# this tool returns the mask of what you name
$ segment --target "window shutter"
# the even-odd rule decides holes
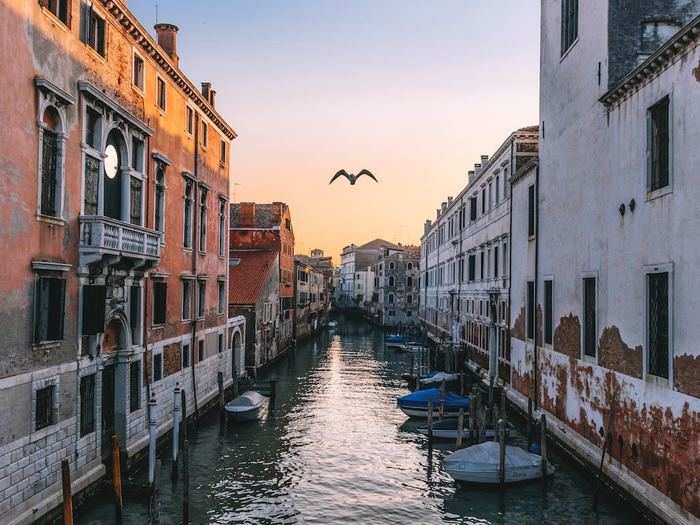
[[[83,302],[82,307],[83,311],[82,320],[82,335],[95,335],[104,331],[105,315],[106,286],[83,286]]]
[[[89,39],[89,34],[90,12],[91,8],[86,4],[81,2],[80,7],[80,38],[83,43],[88,43]]]

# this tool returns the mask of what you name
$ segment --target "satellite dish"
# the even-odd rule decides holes
[[[118,153],[115,147],[111,144],[108,144],[105,150],[104,167],[106,176],[110,179],[114,179],[117,174],[117,172],[119,165]]]

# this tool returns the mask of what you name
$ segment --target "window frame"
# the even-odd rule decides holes
[[[167,87],[167,82],[160,74],[156,74],[156,89],[155,104],[161,113],[167,113],[168,100]],[[163,105],[161,105],[161,86],[163,87],[163,91],[162,95],[163,101]]]
[[[152,279],[152,316],[151,323],[153,327],[157,327],[165,325],[167,322],[167,279],[161,278]],[[157,322],[156,315],[157,310],[156,308],[156,304],[163,304],[163,318],[162,322]],[[160,286],[164,287],[163,301],[157,301],[156,290]]]
[[[141,96],[145,96],[146,70],[146,65],[145,58],[139,53],[135,47],[132,47],[132,86]],[[141,64],[141,80],[140,84],[137,82],[136,67],[137,60],[140,60]]]
[[[35,278],[33,300],[33,321],[32,325],[33,333],[33,346],[57,345],[65,340],[65,316],[67,275],[65,274],[66,270],[61,269],[59,272],[49,271],[35,271]],[[42,280],[51,280],[60,282],[62,299],[59,306],[60,310],[61,323],[59,329],[60,333],[57,338],[49,338],[49,329],[48,324],[45,333],[41,331],[39,324],[41,317],[40,308]],[[52,317],[50,313],[52,309],[51,305],[47,303],[48,317]],[[49,297],[47,301],[51,300],[52,290],[47,290]],[[41,337],[45,334],[46,338]]]
[[[581,276],[580,280],[581,292],[581,347],[581,359],[591,362],[597,363],[598,355],[598,344],[600,327],[599,304],[599,294],[600,290],[598,272],[584,272]],[[594,341],[593,355],[586,353],[586,280],[593,279],[595,286],[594,302],[595,300],[594,317],[594,334],[593,343]]]
[[[39,432],[50,432],[50,429],[58,424],[59,414],[59,381],[57,377],[52,377],[33,381],[32,386],[32,434]],[[39,392],[47,389],[51,390],[50,419],[44,425],[38,426],[39,422],[38,419],[39,415],[38,410]]]
[[[543,344],[545,347],[549,347],[553,346],[554,324],[554,279],[550,276],[545,276],[543,283]],[[549,297],[548,294],[548,284],[549,286]]]
[[[79,415],[80,419],[79,426],[79,438],[85,437],[95,432],[96,430],[96,376],[96,372],[92,372],[80,376],[79,393]],[[88,408],[83,404],[87,401],[84,398],[83,390],[84,382],[87,384],[90,380],[92,383],[91,404]]]
[[[224,314],[226,310],[226,287],[225,278],[218,278],[217,281],[218,306],[217,310],[219,314]]]
[[[192,137],[194,133],[195,119],[195,111],[190,104],[185,104],[185,132],[188,136]]]
[[[526,329],[525,338],[529,341],[534,341],[536,334],[536,306],[535,302],[536,288],[536,284],[534,280],[526,280]]]
[[[206,279],[197,278],[197,282],[196,313],[196,319],[199,320],[204,319],[206,315]]]
[[[152,385],[164,379],[164,366],[163,347],[158,348],[153,350],[151,373]],[[157,359],[159,361],[159,365],[160,366],[156,367],[156,363]],[[156,378],[156,369],[158,369],[158,378]]]
[[[182,276],[181,279],[182,284],[181,289],[181,320],[184,322],[189,322],[193,320],[193,298],[194,298],[192,282],[196,278],[193,276]],[[187,312],[185,310],[185,301],[186,297],[188,301]]]
[[[663,386],[670,386],[674,384],[674,369],[673,365],[674,351],[674,262],[667,262],[658,264],[646,265],[643,268],[643,273],[645,293],[644,337],[643,364],[643,374],[646,381],[656,383]],[[668,301],[668,378],[651,373],[649,369],[650,346],[649,319],[649,274],[667,273],[668,278],[667,287]]]
[[[94,8],[94,3],[89,4],[84,1],[80,1],[80,27],[79,38],[82,43],[89,48],[99,57],[103,60],[107,60],[108,36],[108,26],[106,17]],[[100,42],[96,41],[93,42],[92,36],[93,24],[95,17],[98,21],[98,30],[101,22],[102,34],[102,41],[100,47]],[[89,26],[86,28],[83,20],[84,8],[89,10],[90,15]],[[87,35],[83,32],[87,30]]]
[[[563,59],[578,41],[579,35],[579,14],[580,12],[578,0],[561,0],[561,31],[560,36],[561,58]],[[574,14],[570,20],[571,12]]]
[[[647,107],[646,114],[647,123],[646,128],[646,196],[648,201],[673,192],[673,103],[672,93],[670,92],[657,99],[654,103]],[[667,179],[666,184],[655,188],[653,185],[654,179],[654,138],[654,109],[663,104],[667,104],[667,127],[666,131],[667,135],[666,145],[667,163]]]
[[[129,413],[135,412],[141,409],[142,401],[141,403],[142,376],[143,378],[142,369],[142,360],[134,360],[129,363]],[[135,390],[132,382],[135,378],[137,385]],[[134,390],[139,395],[134,402]],[[136,374],[134,374],[133,370],[136,370]]]

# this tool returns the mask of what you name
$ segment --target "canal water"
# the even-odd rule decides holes
[[[353,524],[636,524],[644,522],[631,506],[602,491],[596,499],[596,482],[554,451],[552,458],[558,470],[546,487],[540,482],[508,489],[504,492],[456,486],[441,466],[451,447],[434,447],[431,462],[426,438],[415,432],[415,426],[395,406],[396,397],[408,392],[400,377],[411,368],[410,357],[384,348],[382,332],[360,321],[340,319],[338,327],[302,344],[269,372],[278,378],[277,407],[263,422],[242,424],[229,423],[226,432],[221,433],[216,413],[201,418],[198,430],[191,433],[191,524]],[[169,462],[164,459],[161,471],[160,524],[181,524],[182,484],[169,481]],[[114,510],[108,494],[101,494],[77,510],[77,524],[96,525],[115,523]],[[126,498],[124,524],[148,524],[147,500],[131,496]],[[126,486],[143,482],[143,473],[136,473]]]

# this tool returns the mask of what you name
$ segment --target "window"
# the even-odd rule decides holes
[[[667,95],[648,110],[648,136],[647,140],[648,146],[647,150],[648,164],[648,191],[654,191],[669,186],[670,180],[670,150],[669,145],[670,141],[669,124],[669,103],[670,99]]]
[[[153,325],[159,325],[164,324],[166,320],[167,283],[164,281],[153,281]]]
[[[499,250],[498,246],[495,246],[493,252],[494,270],[493,274],[495,279],[499,277]]]
[[[81,327],[82,335],[96,335],[104,331],[105,321],[106,286],[102,285],[85,285],[81,287],[82,295],[82,322]]]
[[[413,304],[413,296],[409,294],[409,295],[406,296],[406,300],[407,304]]]
[[[553,284],[552,280],[545,280],[544,283],[544,343],[551,345],[553,337]]]
[[[92,148],[96,150],[100,148],[101,114],[89,107],[86,110],[85,142]]]
[[[200,187],[200,197],[199,220],[199,252],[206,252],[207,217],[207,191],[205,187]]]
[[[478,197],[474,196],[469,199],[470,205],[470,221],[475,221],[477,218],[477,198]]]
[[[390,304],[394,304],[394,296],[393,294],[389,294],[388,297],[388,303]]]
[[[226,302],[225,285],[225,281],[219,279],[218,284],[218,313],[222,315],[225,311]]]
[[[157,77],[157,104],[160,110],[166,111],[167,103],[167,96],[166,85],[165,81],[161,77]]]
[[[139,91],[144,92],[144,61],[142,57],[135,52],[134,51],[133,58],[133,65],[132,80],[133,84]]]
[[[394,262],[390,262],[389,267],[390,271],[391,270],[395,269],[395,265]]]
[[[202,280],[198,280],[198,290],[197,313],[197,318],[203,318],[205,314],[206,281]]]
[[[224,338],[223,334],[219,333],[217,337],[217,347],[218,353],[223,353],[224,345]]]
[[[496,176],[495,181],[495,202],[496,206],[499,204],[500,200],[500,176]]]
[[[130,179],[130,223],[134,225],[142,225],[142,180],[136,176],[132,176]]]
[[[486,213],[487,205],[486,207],[487,201],[486,190],[485,186],[482,190],[481,194],[482,204],[482,209],[481,211],[482,215]]]
[[[69,24],[70,8],[68,0],[40,0],[39,3],[56,16],[64,25],[68,26]]]
[[[535,234],[535,186],[531,184],[528,188],[528,237],[532,238]]]
[[[185,117],[186,125],[186,132],[190,135],[192,135],[194,130],[194,111],[191,107],[187,105],[186,108],[186,119]]]
[[[222,139],[220,143],[220,157],[219,161],[221,165],[224,165],[226,161],[226,142]]]
[[[183,345],[182,350],[182,367],[183,369],[189,367],[190,363],[190,346],[188,343]]]
[[[183,244],[185,248],[192,248],[192,239],[193,235],[192,222],[193,194],[193,182],[189,179],[185,179],[185,186],[184,203],[183,214],[183,234],[184,232]]]
[[[34,311],[34,339],[35,343],[39,343],[51,341],[59,341],[63,339],[64,312],[65,294],[65,280],[57,277],[39,276],[37,281],[36,288]]]
[[[132,160],[131,165],[132,169],[138,172],[143,172],[143,162],[144,142],[138,137],[134,136],[132,139]]]
[[[141,304],[141,287],[137,285],[130,285],[129,309],[130,325],[132,336],[132,340],[133,344],[141,344],[141,325],[142,313]],[[102,325],[104,325],[104,307],[106,296],[106,287],[102,287],[101,303],[99,303],[102,316]]]
[[[82,42],[91,47],[100,55],[105,56],[105,20],[96,13],[91,4],[81,3],[80,20],[80,38]]]
[[[648,298],[647,313],[648,353],[647,369],[648,373],[658,377],[669,378],[670,329],[669,314],[669,272],[660,272],[647,274],[647,294]]]
[[[492,197],[493,190],[493,186],[492,182],[488,182],[488,208],[490,211],[493,205],[493,195]]]
[[[480,253],[480,279],[484,281],[485,275],[485,266],[486,268],[485,261],[485,252],[482,250]]]
[[[45,110],[42,118],[41,131],[41,158],[40,163],[41,197],[40,210],[42,215],[56,217],[60,216],[61,208],[60,204],[62,172],[62,140],[59,136],[61,125],[59,115],[55,108],[50,107]]]
[[[162,379],[163,375],[163,357],[162,352],[154,353],[153,360],[153,381],[154,383]]]
[[[584,355],[588,356],[595,357],[596,353],[596,281],[595,277],[583,278],[583,301],[584,317],[583,349]]]
[[[56,423],[54,406],[55,400],[55,385],[49,385],[35,391],[35,430],[38,431]]]
[[[570,47],[571,47],[578,37],[578,0],[562,0],[561,33],[561,53],[563,56]]]
[[[135,361],[129,364],[129,372],[130,412],[133,412],[140,409],[141,403],[140,395],[141,391],[141,370],[140,361]]]
[[[468,280],[471,282],[475,280],[476,276],[476,258],[475,254],[471,254],[468,258]]]
[[[190,279],[184,279],[182,282],[182,320],[190,320],[192,315],[191,298],[192,300],[192,283]]]
[[[528,281],[527,284],[527,336],[526,334],[527,339],[534,339],[535,331],[535,283],[532,281]]]
[[[204,341],[205,340],[202,339],[198,340],[198,361],[200,362],[204,360]]]
[[[506,276],[508,271],[507,265],[508,261],[508,246],[507,242],[503,242],[503,248],[502,252],[503,262],[502,267],[503,275]]]
[[[395,280],[393,276],[390,276],[388,280],[388,283],[389,287],[394,287],[395,283]]]
[[[410,288],[411,287],[413,287],[413,277],[409,276],[408,275],[406,282],[406,286]]]
[[[208,143],[208,125],[204,122],[202,122],[202,128],[201,145],[205,148],[207,147]]]
[[[218,224],[219,232],[218,239],[218,250],[220,258],[225,256],[226,236],[226,211],[227,207],[225,199],[219,199],[219,209]]]
[[[95,374],[91,374],[80,377],[80,437],[83,437],[95,431]]]
[[[155,204],[155,229],[160,232],[164,232],[165,220],[164,222],[165,204],[165,164],[158,162],[156,166]]]

